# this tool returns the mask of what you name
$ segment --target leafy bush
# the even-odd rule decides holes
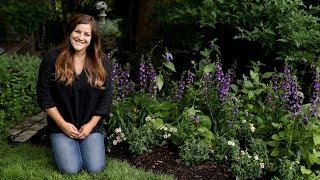
[[[15,29],[18,32],[24,35],[27,35],[28,33],[32,33],[37,30],[40,26],[40,25],[45,23],[45,22],[53,17],[53,13],[51,10],[49,2],[41,0],[42,1],[30,0],[21,1],[15,0],[9,0],[1,4],[0,9],[2,11],[0,11],[3,16]]]
[[[138,154],[140,155],[146,153],[151,152],[152,148],[158,145],[160,145],[162,137],[158,134],[152,126],[151,124],[145,124],[145,125],[139,128],[133,128],[133,129],[127,139],[128,141],[129,147],[129,151],[133,153],[134,154]]]
[[[301,61],[310,63],[317,62],[317,58],[320,52],[318,48],[320,40],[320,30],[319,17],[315,16],[319,12],[317,8],[311,7],[305,7],[303,0],[268,0],[264,1],[256,0],[240,0],[222,1],[202,0],[200,1],[190,0],[176,2],[174,5],[170,4],[165,4],[158,6],[159,14],[161,21],[166,28],[164,28],[164,36],[169,42],[173,41],[175,47],[187,47],[187,49],[200,50],[207,46],[208,42],[213,45],[222,46],[219,42],[221,35],[217,36],[219,29],[228,30],[226,36],[231,36],[237,39],[241,39],[261,45],[265,54],[272,57],[276,56],[293,61],[292,66],[296,62]],[[182,25],[183,31],[176,31]],[[174,37],[170,36],[174,33]],[[175,36],[177,32],[179,35]]]
[[[121,37],[121,33],[119,29],[118,25],[121,20],[122,19],[117,19],[113,20],[107,19],[104,23],[100,22],[98,25],[101,31],[101,42],[103,49],[108,49],[106,50],[113,49],[116,47],[116,40],[120,38]]]
[[[40,62],[40,59],[36,57],[28,55],[2,55],[0,58],[0,110],[0,131],[5,130],[7,125],[11,125],[19,121],[24,120],[25,117],[39,110],[37,107],[35,89],[38,70]]]
[[[183,145],[179,147],[179,157],[182,162],[186,165],[191,165],[199,163],[203,161],[211,159],[210,158],[210,143],[200,139],[189,139],[185,141]]]

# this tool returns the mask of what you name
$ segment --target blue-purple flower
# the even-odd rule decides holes
[[[167,51],[164,55],[161,55],[168,61],[172,61],[173,59],[173,57],[171,53]]]

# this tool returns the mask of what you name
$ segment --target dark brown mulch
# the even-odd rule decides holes
[[[174,175],[178,179],[188,180],[201,179],[205,180],[209,179],[218,180],[224,180],[233,179],[229,170],[227,166],[210,162],[206,162],[191,166],[186,166],[178,162],[178,150],[168,147],[158,147],[154,149],[151,153],[146,154],[135,157],[129,155],[126,147],[114,146],[108,154],[109,156],[121,159],[126,161],[138,168],[142,168],[146,170],[150,170],[154,172],[161,172]]]

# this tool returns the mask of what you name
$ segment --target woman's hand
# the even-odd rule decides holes
[[[80,133],[76,127],[72,124],[68,122],[63,122],[60,126],[61,130],[68,136],[71,138],[79,138],[77,137],[81,134]]]
[[[90,134],[94,127],[91,123],[88,123],[84,125],[80,128],[79,133],[80,133],[77,138],[80,139],[85,139],[89,134],[90,136]]]

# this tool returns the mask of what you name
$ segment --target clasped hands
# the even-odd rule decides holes
[[[72,124],[68,122],[64,122],[61,126],[62,131],[68,136],[71,138],[78,139],[80,139],[81,140],[86,138],[91,132],[93,128],[93,126],[89,123],[86,124],[82,126],[81,127],[79,130]]]

